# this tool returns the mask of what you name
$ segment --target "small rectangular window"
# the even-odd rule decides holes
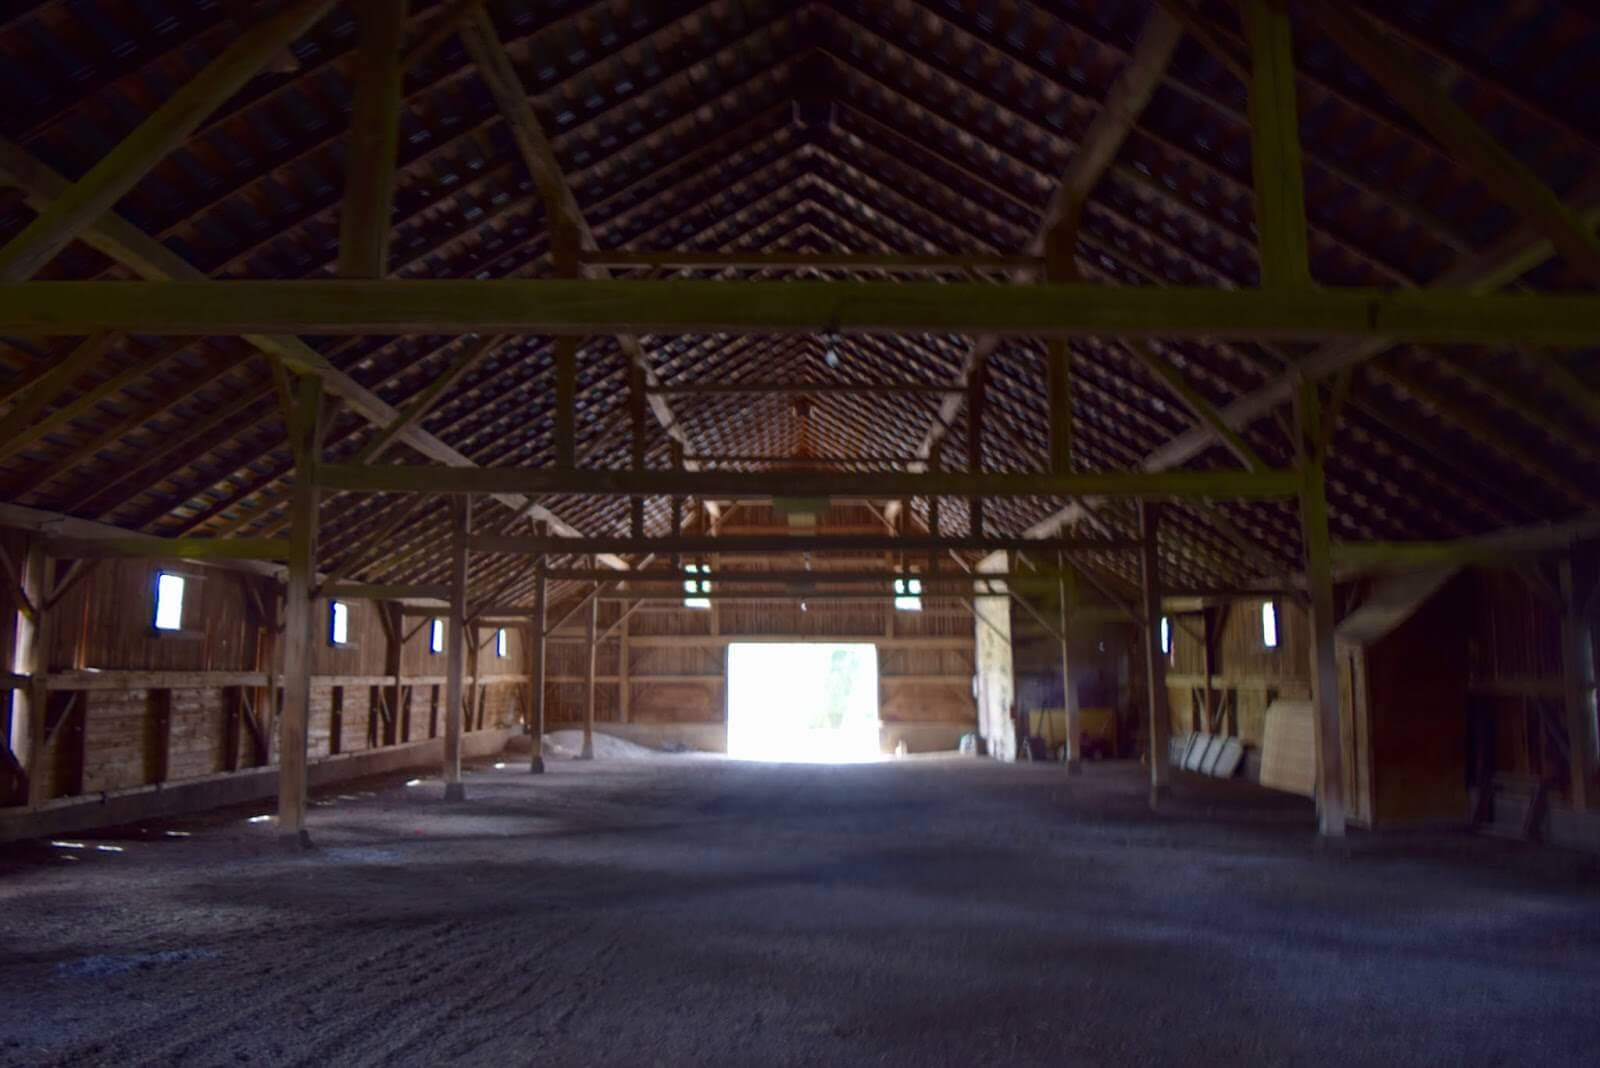
[[[1267,601],[1262,604],[1262,637],[1264,647],[1270,649],[1277,648],[1279,644],[1278,622],[1275,602]]]
[[[495,640],[496,657],[503,658],[507,656],[508,643],[506,630],[503,628],[497,630]]]
[[[919,578],[897,578],[894,582],[894,606],[897,611],[918,612],[922,611],[922,603],[921,599],[922,585]]]
[[[429,648],[431,653],[436,654],[444,652],[444,624],[441,618],[433,618],[430,623]]]
[[[330,603],[330,626],[329,635],[330,643],[336,646],[342,646],[348,644],[349,638],[349,607],[346,603],[335,600]]]
[[[157,577],[154,622],[155,629],[166,631],[177,631],[181,629],[183,601],[186,581],[182,576],[161,571]]]
[[[1170,654],[1172,649],[1172,640],[1170,620],[1166,617],[1162,617],[1160,621],[1160,647],[1163,654]]]
[[[683,580],[685,596],[683,603],[684,607],[696,609],[708,609],[712,606],[709,597],[711,590],[711,582],[709,578],[691,578]],[[710,575],[709,567],[703,564],[691,564],[684,565],[684,571],[692,575]]]

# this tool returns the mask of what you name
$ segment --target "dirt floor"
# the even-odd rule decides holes
[[[1150,814],[1137,767],[1103,764],[1070,781],[1057,768],[947,759],[836,767],[753,765],[706,757],[665,756],[641,762],[553,763],[550,774],[532,778],[517,763],[474,769],[464,805],[444,806],[438,782],[389,780],[322,798],[311,819],[316,849],[294,856],[277,847],[272,826],[236,813],[0,852],[0,1062],[8,1064],[742,1064],[1596,1064],[1600,1053],[1600,879],[1592,861],[1576,855],[1465,836],[1352,840],[1341,850],[1318,847],[1307,805],[1238,784],[1184,783],[1161,815]]]

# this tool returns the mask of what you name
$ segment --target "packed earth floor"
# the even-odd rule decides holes
[[[945,757],[840,767],[763,765],[690,755],[586,764],[559,760],[540,778],[511,754],[468,775],[466,803],[444,805],[438,781],[383,780],[320,796],[311,818],[314,849],[290,854],[254,809],[0,850],[0,1062],[11,1064],[587,1065],[1362,1064],[1593,1064],[1600,1047],[1600,900],[1594,864],[1580,855],[1467,836],[1362,837],[1331,849],[1314,839],[1309,805],[1239,784],[1181,782],[1160,814],[1151,814],[1137,766],[1103,763],[1070,780],[1058,768]]]

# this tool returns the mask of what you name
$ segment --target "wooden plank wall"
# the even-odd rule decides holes
[[[42,800],[194,779],[273,762],[256,741],[258,731],[275,747],[272,703],[267,688],[274,629],[261,613],[276,613],[277,585],[269,579],[192,565],[103,559],[63,597],[52,616],[48,660],[52,732],[38,771]],[[325,637],[314,646],[312,702],[307,744],[312,758],[428,739],[440,729],[445,657],[429,652],[426,619],[408,618],[401,656],[402,702],[393,726],[384,726],[390,678],[385,674],[387,642],[377,603],[350,601],[350,642],[337,648]],[[527,644],[525,632],[509,629],[507,656],[496,656],[492,629],[484,628],[466,722],[469,731],[520,723],[524,715]],[[152,626],[156,575],[161,571],[182,573],[187,580],[182,633],[157,633]],[[0,636],[10,650],[16,615],[15,597],[8,587],[0,593]],[[15,560],[26,545],[22,536],[7,531],[0,535]],[[315,607],[324,628],[331,610],[324,600]],[[9,721],[12,690],[6,688],[4,712]]]
[[[1271,650],[1264,646],[1261,619],[1262,600],[1235,601],[1218,627],[1217,656],[1213,665],[1212,688],[1237,711],[1225,718],[1223,733],[1235,735],[1247,744],[1259,747],[1264,733],[1266,708],[1278,696],[1300,699],[1310,698],[1309,661],[1309,615],[1291,600],[1277,600],[1279,645]],[[1166,670],[1173,735],[1189,734],[1198,726],[1195,693],[1205,689],[1205,653],[1199,636],[1205,632],[1201,613],[1169,614],[1172,625],[1172,646]]]
[[[810,601],[803,612],[795,601],[714,602],[711,609],[692,609],[670,604],[650,604],[635,611],[617,633],[599,644],[596,660],[596,723],[725,726],[727,644],[743,640],[872,642],[878,649],[881,717],[889,743],[903,735],[913,749],[920,737],[946,744],[976,723],[970,683],[973,671],[973,621],[955,602],[927,602],[922,612],[895,612],[889,603]],[[583,640],[582,611],[552,639],[547,657],[546,724],[555,730],[582,722],[586,698],[585,679],[588,652]],[[622,615],[622,604],[602,602],[597,631],[602,634]],[[565,607],[550,614],[553,621],[565,613]]]

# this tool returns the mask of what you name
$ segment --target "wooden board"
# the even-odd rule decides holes
[[[1310,797],[1315,797],[1316,765],[1315,734],[1311,701],[1281,699],[1270,705],[1266,713],[1260,782],[1264,786]]]

